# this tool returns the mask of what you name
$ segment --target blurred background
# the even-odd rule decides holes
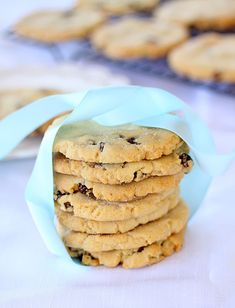
[[[11,0],[7,2],[0,0],[1,5],[0,28],[0,120],[20,108],[39,98],[53,94],[73,92],[100,86],[132,84],[162,88],[171,92],[186,102],[210,127],[220,152],[224,153],[231,149],[235,143],[235,0],[73,0],[47,1],[43,0],[31,1],[27,0],[21,1]],[[13,183],[19,188],[18,193],[22,196],[24,189],[20,186],[28,179],[43,136],[43,135],[53,119],[40,127],[24,140],[0,165],[0,172],[8,178],[4,190],[10,193]],[[14,134],[15,127],[11,127]]]
[[[207,122],[214,131],[221,129],[230,129],[234,122],[235,72],[235,0],[229,0],[110,0],[75,0],[47,1],[43,0],[31,1],[25,0],[20,2],[12,0],[2,5],[0,24],[0,118],[4,117],[15,110],[36,99],[47,95],[81,90],[97,86],[124,84],[134,84],[164,88],[172,92],[190,104]],[[41,136],[50,123],[47,123],[26,140],[17,153],[13,153],[11,157],[30,157],[35,155]],[[220,147],[224,149],[226,141]],[[225,137],[218,136],[221,140]]]

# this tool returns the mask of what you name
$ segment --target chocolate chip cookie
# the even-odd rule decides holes
[[[167,189],[161,193],[155,194],[150,194],[143,198],[128,202],[110,202],[106,201],[96,200],[78,192],[74,194],[62,194],[60,191],[55,197],[56,203],[56,207],[65,212],[70,213],[74,216],[83,218],[89,220],[102,221],[100,222],[109,221],[117,221],[124,220],[137,219],[143,216],[146,216],[151,213],[156,211],[161,212],[165,206],[162,201],[167,199],[174,200],[179,196],[179,188],[170,188],[172,189]]]
[[[178,205],[166,215],[161,218],[143,225],[141,225],[132,230],[122,234],[120,233],[104,235],[104,234],[95,235],[67,230],[62,236],[64,242],[67,247],[78,249],[82,249],[88,252],[96,252],[117,250],[130,249],[136,249],[150,245],[156,242],[163,241],[167,239],[172,234],[180,232],[185,226],[187,222],[188,218],[188,209],[186,205],[181,201]]]
[[[35,40],[45,43],[56,43],[64,41],[80,39],[88,36],[96,27],[100,25],[105,21],[105,17],[103,13],[99,11],[95,10],[72,10],[56,11],[41,11],[33,13],[25,17],[18,22],[14,27],[14,32],[24,37]]]
[[[186,26],[192,26],[200,29],[219,30],[223,30],[235,27],[235,0],[179,0],[177,1],[169,1],[164,4],[157,9],[155,14],[158,19],[170,21],[174,21]]]
[[[101,252],[91,252],[89,253],[81,249],[68,248],[68,251],[72,257],[78,258],[83,264],[93,266],[104,265],[108,267],[115,267],[121,265],[126,269],[134,268],[138,268],[155,264],[161,261],[167,257],[180,250],[183,246],[185,229],[180,230],[182,231],[169,236],[166,240],[156,242],[150,245],[136,249],[118,250],[107,251]]]
[[[93,121],[76,122],[76,123],[64,126],[60,129],[54,143],[54,152],[63,154],[66,157],[72,160],[79,160],[94,163],[107,163],[111,164],[115,163],[136,162],[143,160],[152,160],[157,159],[164,155],[168,155],[178,148],[182,145],[182,141],[180,137],[173,133],[164,129],[156,128],[139,127],[131,124],[111,127],[109,126],[103,126]]]
[[[126,17],[119,20],[103,25],[94,32],[91,37],[91,42],[94,47],[109,58],[118,59],[147,58],[157,58],[165,56],[170,50],[186,40],[188,37],[188,30],[183,26],[174,22],[164,21],[160,21],[153,19],[144,19],[136,17]]]
[[[77,4],[77,8],[79,9],[90,8],[100,10],[108,14],[111,14],[116,15],[129,13],[141,11],[149,11],[151,10],[158,4],[159,0],[117,0],[119,1],[113,0],[79,0]]]
[[[91,198],[108,201],[117,202],[122,202],[135,200],[139,198],[143,198],[149,194],[160,193],[168,189],[177,187],[182,179],[185,173],[181,172],[175,175],[157,177],[151,177],[141,181],[137,182],[132,182],[127,184],[117,185],[107,185],[100,183],[96,183],[85,180],[74,176],[55,173],[54,176],[54,181],[56,193],[60,192],[65,193],[73,194],[74,193],[79,192]]]
[[[205,80],[209,80],[235,83],[235,34],[222,34],[210,33],[208,34],[201,35],[190,40],[171,52],[168,58],[170,66],[174,71],[181,75],[183,75],[193,79]]]
[[[169,210],[173,209],[179,201],[179,194],[174,193],[164,199],[158,203],[154,204],[155,210],[151,212],[146,215],[128,219],[124,220],[117,220],[115,216],[115,212],[113,212],[112,221],[100,221],[82,218],[74,215],[74,213],[61,210],[59,205],[56,206],[56,211],[57,217],[60,223],[71,230],[75,231],[84,232],[90,234],[105,234],[124,233],[133,229],[139,225],[144,224],[157,219],[167,214]],[[145,207],[148,207],[149,204],[145,201]],[[124,207],[127,205],[117,205],[120,207]],[[106,203],[106,207],[108,206]]]
[[[171,154],[155,160],[145,160],[137,162],[127,162],[120,164],[114,164],[92,163],[81,161],[68,159],[64,155],[57,153],[54,158],[54,170],[58,173],[73,175],[89,181],[112,185],[117,184],[129,183],[133,181],[138,182],[149,177],[154,176],[174,175],[182,171],[187,174],[191,170],[193,163],[184,146],[182,146]]]

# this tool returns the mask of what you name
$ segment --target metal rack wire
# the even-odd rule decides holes
[[[74,42],[75,46],[75,52],[65,56],[66,44],[69,43],[51,44],[45,44],[19,36],[10,30],[7,30],[4,35],[9,39],[20,43],[27,44],[45,49],[50,53],[55,62],[63,62],[68,60],[77,61],[81,59],[91,61],[98,62],[105,65],[116,67],[125,71],[134,71],[138,73],[144,73],[180,81],[193,85],[198,86],[206,87],[215,91],[231,95],[235,95],[235,83],[226,83],[218,81],[204,81],[194,80],[178,75],[171,70],[167,63],[166,59],[164,58],[152,60],[146,59],[120,60],[113,60],[108,58],[101,54],[93,48],[88,40],[81,40]],[[195,29],[190,30],[193,37],[202,33]],[[235,29],[231,29],[229,33],[235,33]],[[228,31],[224,32],[228,33]]]

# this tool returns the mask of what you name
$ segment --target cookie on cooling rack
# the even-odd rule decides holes
[[[91,8],[101,10],[106,13],[116,15],[129,13],[143,11],[145,12],[150,11],[158,4],[160,0],[106,0],[79,0],[77,4],[77,8]]]
[[[173,22],[163,21],[159,21],[152,19],[144,19],[136,17],[128,17],[103,25],[94,32],[91,37],[91,41],[93,46],[108,57],[116,59],[147,58],[158,58],[167,54],[172,48],[185,41],[188,37],[188,32],[185,27]]]
[[[229,34],[229,35],[213,33],[201,35],[188,41],[172,51],[169,55],[168,59],[170,67],[179,74],[194,79],[219,81],[224,82],[235,83],[235,34]]]
[[[46,11],[41,11],[33,13],[25,17],[18,22],[14,27],[13,31],[17,34],[27,38],[35,40],[46,43],[56,43],[64,41],[73,40],[82,38],[86,37],[99,25],[103,23],[105,19],[105,15],[101,11],[88,9],[82,10]]]
[[[201,29],[215,29],[222,30],[231,28],[235,27],[235,0],[180,0],[178,1],[169,1],[164,4],[157,9],[155,13],[156,17],[165,20],[178,22],[184,25],[188,26],[192,26]]]

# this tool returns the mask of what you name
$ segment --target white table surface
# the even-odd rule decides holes
[[[234,243],[235,223],[235,162],[225,174],[215,179],[200,209],[190,221],[184,249],[179,253],[169,258],[158,265],[138,270],[131,270],[84,267],[77,267],[66,265],[47,251],[33,222],[24,199],[24,190],[28,179],[33,167],[34,160],[0,161],[0,242],[1,246],[0,261],[0,307],[134,307],[203,307],[207,308],[222,307],[235,307],[235,247]],[[197,88],[166,80],[130,73],[133,82],[138,84],[161,87],[172,92],[189,103],[192,107],[206,122],[214,134],[219,150],[225,152],[235,146],[235,98],[217,94],[202,88]],[[44,63],[52,61],[41,50],[37,50],[37,57],[30,47],[25,48],[23,53],[19,46],[16,52],[12,53],[0,51],[0,64],[6,66],[13,66],[19,62],[27,63],[28,59],[33,63],[40,61]],[[24,0],[19,9],[19,1],[11,1],[11,5],[4,4],[5,13],[1,12],[3,26],[7,25],[24,11],[22,7],[29,9],[37,4],[43,6],[43,1],[28,1]]]

